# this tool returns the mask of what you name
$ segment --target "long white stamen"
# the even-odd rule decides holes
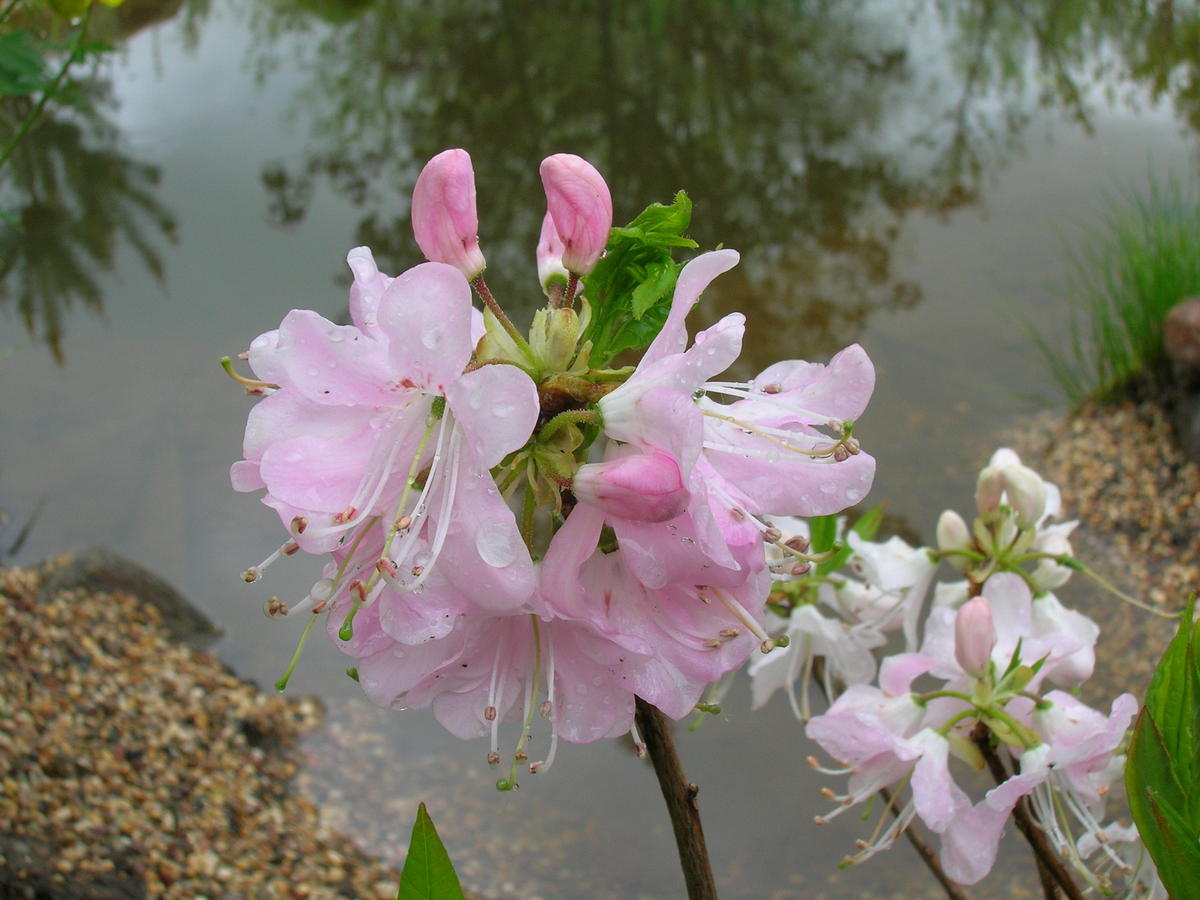
[[[402,539],[399,547],[388,556],[402,569],[421,533],[421,527],[428,513],[429,508],[428,497],[440,479],[442,468],[443,450],[448,432],[452,430],[448,421],[451,417],[447,411],[439,422],[439,427],[431,464],[423,487],[417,499],[413,510],[408,516],[409,522],[407,531]],[[397,510],[398,517],[402,510]]]
[[[647,748],[638,731],[635,718],[635,721],[631,724],[630,735],[633,743],[635,754],[639,759],[645,757],[647,752]]]
[[[290,540],[283,544],[257,565],[245,571],[242,576],[247,583],[252,583],[261,579],[264,570],[282,555],[291,555],[299,547],[294,541]]]
[[[356,512],[343,522],[336,522],[327,526],[308,529],[307,533],[309,537],[330,535],[346,531],[354,527],[370,514],[394,471],[396,458],[400,448],[406,442],[393,439],[395,429],[388,428],[383,431],[377,441],[377,445],[388,441],[390,445],[383,467],[375,477],[371,478],[375,473],[375,465],[369,465],[348,507]],[[368,497],[368,490],[372,491]]]
[[[743,456],[778,461],[787,459],[785,451],[790,450],[813,459],[819,459],[832,458],[834,450],[832,445],[818,449],[813,441],[814,446],[810,448],[787,446],[777,450],[770,450],[726,442],[720,442],[712,440],[704,440],[701,445],[706,449],[737,454]]]
[[[751,399],[759,403],[764,403],[785,410],[799,418],[809,420],[810,425],[823,425],[832,418],[827,414],[815,412],[785,399],[785,394],[773,394],[750,389],[748,383],[722,382],[707,382],[702,388],[705,392],[744,399]]]
[[[721,588],[713,588],[713,590],[726,608],[760,641],[761,648],[764,653],[774,648],[775,643],[748,611],[727,591]]]
[[[807,653],[807,648],[803,651],[794,641],[793,644],[781,651],[791,654],[789,661],[786,683],[786,691],[793,713],[799,721],[807,721],[808,716],[804,715],[797,701],[795,683],[804,662],[804,658]]]
[[[549,707],[547,714],[551,729],[551,736],[549,748],[545,760],[538,767],[537,771],[542,772],[548,771],[552,767],[556,754],[558,739],[558,731],[555,722],[555,654],[552,634],[549,628],[545,629],[547,658],[547,703]]]
[[[498,759],[498,735],[499,717],[498,704],[500,700],[496,692],[500,659],[507,632],[501,634],[497,642],[497,646],[492,668],[488,694],[487,709],[485,719],[490,711],[491,740],[490,756]]]
[[[429,559],[415,579],[407,585],[406,590],[415,590],[427,579],[443,548],[446,535],[453,519],[453,511],[458,479],[462,436],[460,430],[453,429],[450,439],[447,483],[439,507],[437,529],[429,549]]]

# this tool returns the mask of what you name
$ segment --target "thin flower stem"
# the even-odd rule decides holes
[[[537,360],[527,342],[504,312],[494,297],[484,280],[482,275],[478,275],[471,283],[488,309],[512,339],[528,363],[536,368]]]
[[[711,866],[703,834],[696,797],[698,792],[696,785],[688,782],[676,749],[669,721],[664,714],[651,704],[638,697],[636,701],[636,724],[653,765],[671,819],[689,900],[716,900],[717,894]]]
[[[39,118],[48,102],[57,92],[62,81],[73,64],[86,35],[91,13],[91,6],[89,5],[82,18],[79,31],[67,53],[67,57],[53,80],[42,95],[34,109],[28,114],[15,134],[0,154],[0,169],[2,167]],[[3,14],[9,13],[7,8]]]
[[[1033,851],[1041,876],[1043,867],[1052,880],[1042,877],[1043,890],[1046,900],[1056,900],[1056,892],[1051,892],[1049,887],[1054,886],[1070,900],[1086,900],[1061,859],[1051,846],[1044,832],[1030,815],[1026,798],[1022,797],[1014,807],[1013,816],[1019,829]],[[983,756],[996,783],[1001,784],[1008,779],[1009,774],[1004,764],[990,743],[990,733],[981,724],[972,735]]]
[[[564,427],[570,424],[594,424],[598,426],[601,422],[599,414],[595,409],[583,409],[581,410],[568,410],[556,415],[543,426],[539,433],[538,439],[543,443]]]
[[[7,20],[8,17],[21,0],[10,0],[5,5],[2,11],[0,11],[0,24]]]
[[[570,271],[568,283],[562,302],[562,306],[569,308],[573,307],[579,283],[579,274]]]

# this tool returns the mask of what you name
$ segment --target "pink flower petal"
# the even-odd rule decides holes
[[[338,326],[309,310],[292,310],[281,323],[276,353],[286,369],[286,381],[280,381],[281,386],[294,388],[307,399],[324,405],[378,405],[388,401],[388,386],[386,355],[382,345],[366,337],[354,326]]]
[[[508,453],[521,447],[528,441],[537,421],[539,406],[536,386],[525,372],[511,365],[490,365],[462,375],[446,388],[447,401],[481,467],[490,468],[498,464]]]
[[[430,393],[441,394],[460,377],[473,349],[471,338],[471,289],[464,276],[453,266],[432,262],[419,265],[400,274],[388,286],[379,305],[380,326],[387,337],[390,365],[399,386],[415,386]]]
[[[736,250],[724,249],[699,255],[685,265],[678,277],[668,318],[663,328],[645,352],[639,368],[648,366],[667,356],[682,352],[686,346],[687,338],[685,319],[703,291],[716,277],[734,267],[740,258]]]

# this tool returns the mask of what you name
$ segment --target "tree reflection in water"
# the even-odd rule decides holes
[[[119,148],[119,135],[104,113],[110,92],[107,82],[94,73],[71,78],[8,160],[0,190],[0,206],[6,217],[0,228],[0,306],[13,303],[29,334],[44,342],[61,365],[65,313],[76,305],[102,313],[104,300],[98,275],[112,268],[117,248],[126,241],[158,282],[163,280],[163,262],[153,239],[158,236],[175,241],[175,221],[155,197],[159,169],[126,157]],[[27,98],[4,98],[0,105],[0,127],[11,133],[25,116],[31,101]]]

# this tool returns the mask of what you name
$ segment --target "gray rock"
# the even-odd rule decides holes
[[[201,650],[210,646],[221,636],[221,631],[176,589],[151,571],[107,549],[96,547],[80,552],[65,566],[48,577],[41,590],[42,596],[51,596],[67,589],[83,588],[91,591],[128,593],[155,607],[161,615],[164,626],[173,638]]]
[[[1181,301],[1168,312],[1163,324],[1163,344],[1164,350],[1173,367],[1200,374],[1200,297],[1193,297]]]
[[[143,880],[137,872],[125,871],[130,860],[114,859],[114,872],[98,877],[63,876],[57,869],[55,848],[48,843],[16,834],[0,833],[0,900],[144,900],[148,894]]]

